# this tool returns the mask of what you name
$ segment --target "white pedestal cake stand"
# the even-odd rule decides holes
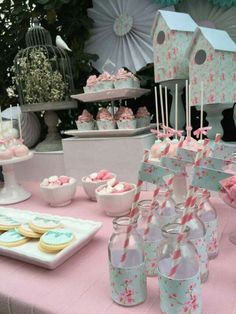
[[[16,163],[25,161],[31,159],[33,156],[33,152],[28,152],[30,153],[26,156],[21,157],[17,157],[7,160],[2,160],[0,161],[0,165],[2,165],[3,170],[4,182],[4,186],[0,191],[0,205],[6,205],[21,202],[31,197],[31,193],[27,191],[24,190],[17,182],[15,175],[14,168],[14,164]]]

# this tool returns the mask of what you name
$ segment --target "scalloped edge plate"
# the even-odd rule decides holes
[[[88,243],[92,239],[102,226],[102,222],[93,221],[70,217],[65,216],[53,215],[47,213],[43,213],[27,211],[12,208],[8,208],[0,207],[0,214],[4,214],[13,217],[21,222],[26,222],[32,219],[33,217],[38,216],[54,219],[59,219],[65,227],[71,230],[75,233],[76,240],[69,246],[61,251],[57,253],[47,253],[43,252],[38,249],[38,240],[32,240],[20,246],[14,247],[6,247],[0,246],[0,255],[9,257],[45,268],[53,270],[63,263]]]

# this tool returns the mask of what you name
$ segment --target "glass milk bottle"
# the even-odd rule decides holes
[[[152,200],[143,200],[138,203],[139,215],[137,225],[137,231],[142,237],[144,241],[144,251],[146,271],[146,276],[157,276],[157,249],[159,245],[162,238],[161,230],[158,223],[158,216],[157,212],[158,208],[157,204],[151,211],[151,206]],[[148,219],[151,212],[152,218],[149,225],[149,232],[145,235],[145,230],[147,229],[148,223]]]
[[[167,191],[167,189],[164,189],[162,188],[159,193],[157,197],[157,201],[159,205],[158,212],[157,210],[158,216],[158,223],[160,227],[161,227],[166,224],[174,222],[177,217],[176,211],[175,208],[175,202],[171,196],[168,200],[167,200],[165,205],[164,208],[161,208],[163,203],[165,200],[165,195]]]
[[[206,230],[206,238],[207,250],[209,259],[213,259],[216,258],[219,252],[219,239],[218,222],[217,213],[215,209],[212,205],[209,199],[210,199],[210,192],[207,193],[200,190],[197,194],[198,198],[197,201],[197,205],[198,209],[197,213],[199,217],[203,222],[205,226]]]
[[[143,249],[144,247],[142,237],[136,232],[137,220],[132,220],[128,217],[121,217],[113,220],[113,233],[110,239],[108,247],[110,280],[111,294],[113,301],[124,306],[131,306],[139,304],[145,301],[147,294],[146,276],[145,272],[144,253]]]
[[[208,264],[208,256],[206,242],[206,229],[203,222],[201,220],[195,213],[196,209],[192,215],[192,219],[186,223],[190,230],[188,235],[188,239],[192,242],[196,249],[199,257],[200,265],[200,275],[201,281],[202,283],[207,281],[209,273]],[[176,211],[179,216],[179,217],[176,222],[180,222],[182,216],[185,208],[183,203],[176,205]]]
[[[180,224],[175,223],[163,226],[162,231],[163,237],[164,239],[158,251],[158,257],[159,261],[158,266],[158,274],[160,293],[160,303],[161,311],[166,314],[179,314],[183,313],[190,314],[202,314],[202,305],[201,288],[199,259],[195,248],[191,242],[187,240],[187,237],[189,230],[188,226],[184,232],[184,236],[178,247],[180,252],[178,260],[174,265],[173,256],[177,247],[177,240],[180,234],[181,226]],[[175,264],[176,270],[171,273]]]

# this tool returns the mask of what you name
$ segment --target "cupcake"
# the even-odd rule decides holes
[[[143,107],[139,107],[137,112],[136,115],[137,124],[137,128],[145,127],[150,125],[150,121],[151,119],[150,114],[147,109],[146,106],[141,106]]]
[[[124,107],[124,108],[120,114],[116,116],[117,118],[117,120],[116,121],[119,129],[135,129],[136,127],[136,120],[133,113],[132,109],[128,108],[129,107]]]
[[[97,78],[97,83],[96,87],[97,91],[108,90],[113,89],[114,87],[113,80],[114,82],[113,76],[109,74],[109,73],[105,71]]]
[[[97,122],[98,129],[101,130],[107,130],[114,129],[116,128],[116,124],[114,119],[110,112],[105,108],[101,108],[98,113],[96,118]]]
[[[89,76],[88,80],[87,78],[86,86],[83,88],[85,93],[87,93],[96,92],[97,90],[97,85],[98,79],[96,75],[91,75],[93,76]]]
[[[127,71],[122,68],[120,69],[119,69],[115,77],[114,85],[116,89],[127,88],[137,88],[140,86],[139,81],[132,73]]]
[[[84,111],[83,109],[82,115],[79,116],[77,121],[76,122],[76,123],[78,130],[83,131],[89,130],[93,130],[94,128],[94,120],[92,115],[85,109]]]

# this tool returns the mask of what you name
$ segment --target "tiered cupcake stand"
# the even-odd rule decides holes
[[[0,205],[6,205],[21,202],[31,197],[31,193],[27,191],[21,186],[17,183],[16,176],[15,178],[14,164],[29,160],[33,157],[33,152],[29,152],[29,154],[25,156],[21,157],[15,157],[9,160],[2,160],[0,161],[0,165],[2,165],[3,170],[4,182],[4,186],[0,191]]]
[[[81,101],[87,103],[93,103],[97,104],[101,102],[110,102],[112,106],[112,112],[114,116],[114,102],[124,100],[131,99],[135,99],[140,97],[150,92],[150,89],[136,88],[123,88],[121,89],[116,89],[106,90],[94,93],[84,93],[70,96],[73,98]],[[70,135],[82,137],[103,137],[110,136],[108,137],[119,136],[130,136],[137,135],[143,133],[150,129],[147,127],[143,128],[139,128],[131,130],[122,130],[118,129],[112,130],[102,130],[82,131],[74,130],[66,131],[65,134]]]

